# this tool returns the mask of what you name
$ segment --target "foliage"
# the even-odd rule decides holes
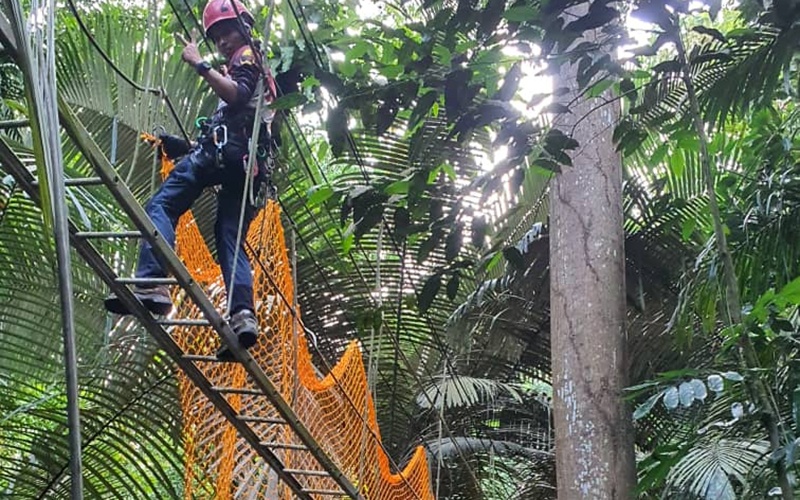
[[[550,398],[529,384],[549,389],[549,338],[547,185],[585,139],[549,129],[543,116],[570,112],[560,89],[530,89],[566,60],[579,63],[579,87],[601,107],[613,99],[623,99],[626,111],[613,136],[625,158],[625,219],[632,386],[642,498],[762,497],[776,486],[775,462],[795,469],[800,395],[797,376],[800,173],[798,169],[795,44],[799,12],[791,1],[742,1],[733,12],[720,11],[720,3],[634,1],[631,14],[652,24],[653,38],[624,61],[603,54],[631,40],[611,23],[621,6],[595,0],[587,15],[564,22],[560,14],[575,2],[429,1],[386,5],[374,18],[363,18],[357,2],[306,2],[296,18],[290,2],[281,3],[268,47],[284,96],[273,106],[282,110],[280,200],[297,244],[298,297],[309,329],[317,333],[316,360],[332,362],[350,338],[362,339],[385,445],[398,460],[418,443],[428,443],[443,498],[554,498]],[[16,497],[66,496],[67,441],[52,255],[36,230],[41,216],[8,177],[0,187],[1,372],[0,407],[0,488]],[[93,495],[141,498],[181,496],[181,448],[171,367],[136,326],[96,316],[102,290],[87,268],[76,271],[87,486]],[[145,200],[156,184],[152,158],[136,137],[159,124],[176,133],[179,125],[159,97],[133,89],[99,57],[70,13],[59,17],[59,89],[140,199]],[[111,1],[79,11],[120,72],[148,87],[164,87],[185,128],[214,105],[202,85],[178,57],[171,34],[193,24],[201,4],[176,2],[160,15]],[[743,323],[726,328],[717,255],[700,162],[700,143],[691,128],[681,63],[672,49],[677,32],[685,42],[715,165],[717,196],[734,260],[744,307]],[[84,188],[70,200],[72,218],[90,227],[122,224],[111,200]],[[758,407],[742,382],[758,379],[773,389],[780,411],[781,449],[769,449]],[[5,50],[0,57],[4,120],[25,117],[19,77]],[[87,174],[80,152],[63,139],[67,175]],[[18,158],[31,164],[30,137],[25,130],[7,135]],[[741,366],[736,355],[743,335],[754,342],[759,366]],[[124,271],[132,269],[135,247],[109,247]],[[581,31],[599,29],[603,46],[572,45]],[[204,196],[195,211],[209,216],[214,199]],[[202,217],[204,234],[211,234],[211,216]],[[252,6],[262,20],[267,5]]]

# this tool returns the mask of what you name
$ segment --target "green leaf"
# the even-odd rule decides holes
[[[320,186],[315,186],[309,189],[307,195],[307,203],[312,206],[315,206],[325,202],[335,193],[332,187],[328,185],[318,185]]]
[[[445,249],[445,257],[448,262],[452,262],[458,255],[461,249],[463,237],[463,227],[460,223],[453,227],[446,240]]]
[[[783,287],[778,294],[778,296],[786,300],[790,303],[795,305],[800,304],[800,276]]]
[[[681,177],[685,169],[685,160],[683,151],[679,150],[675,150],[670,158],[670,168],[674,175],[679,178]]]
[[[452,53],[448,48],[443,45],[437,43],[434,47],[432,52],[435,57],[435,60],[445,67],[450,67],[451,65]]]
[[[599,97],[615,82],[609,78],[605,78],[595,83],[586,91],[586,95],[590,97]]]
[[[712,28],[700,25],[692,28],[692,31],[711,37],[722,43],[727,43],[727,39],[719,30]]]
[[[408,194],[410,185],[410,180],[400,180],[392,183],[387,186],[384,191],[388,195],[403,195]]]
[[[457,176],[454,167],[449,163],[445,162],[445,163],[440,164],[439,168],[445,173],[450,181],[453,182],[456,180]]]
[[[649,414],[649,413],[659,400],[664,394],[664,391],[660,391],[649,398],[644,403],[637,407],[633,415],[633,420],[635,421],[640,419]]]
[[[378,72],[386,77],[391,80],[398,78],[403,73],[405,69],[404,65],[387,65],[379,68]]]
[[[430,308],[441,285],[441,274],[434,274],[427,279],[418,297],[418,307],[421,313],[425,313]]]
[[[552,102],[543,108],[542,112],[547,113],[558,114],[571,113],[569,107],[561,103],[556,102]]]
[[[342,240],[342,250],[345,255],[349,254],[355,242],[355,238],[354,231],[350,231],[348,228],[349,233]],[[351,226],[354,230],[356,225],[352,222]]]
[[[313,75],[309,75],[303,80],[301,84],[301,88],[306,89],[313,89],[320,86],[321,84],[320,80]]]
[[[454,300],[456,298],[460,282],[460,277],[459,273],[455,273],[448,282],[446,288],[446,292],[447,296],[450,300]]]
[[[503,258],[503,252],[494,252],[488,260],[486,267],[486,272],[492,271],[500,262]]]
[[[737,372],[732,371],[729,371],[721,373],[721,376],[728,380],[734,381],[736,382],[740,382],[744,380],[743,376]]]
[[[652,167],[658,166],[663,160],[668,152],[669,146],[668,142],[663,142],[655,149],[650,158],[647,164]]]
[[[534,160],[533,165],[541,167],[549,171],[554,172],[561,172],[561,168],[559,164],[555,161],[551,159],[546,157],[540,156]]]
[[[524,270],[525,266],[525,263],[522,255],[518,248],[514,247],[507,247],[503,249],[503,255],[512,267],[518,270]]]
[[[698,221],[694,218],[687,218],[683,223],[681,232],[682,240],[686,242],[690,241],[692,235],[695,229]]]
[[[419,98],[417,103],[411,115],[410,123],[411,128],[415,126],[428,115],[433,105],[439,97],[438,91],[434,90],[430,90],[423,95],[423,96]]]
[[[523,22],[535,20],[539,18],[539,9],[531,5],[518,5],[505,10],[502,17],[511,22]]]

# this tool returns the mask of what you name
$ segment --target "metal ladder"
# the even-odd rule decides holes
[[[69,108],[59,106],[62,114],[70,115],[68,120],[61,120],[69,135],[79,144],[98,177],[67,179],[66,188],[81,186],[105,186],[136,227],[136,231],[81,231],[69,220],[70,244],[94,271],[120,299],[193,383],[289,487],[298,498],[309,500],[315,497],[348,496],[355,499],[363,499],[357,489],[320,446],[248,351],[240,347],[235,334],[174,252],[159,234],[142,207]],[[236,360],[243,366],[256,389],[214,386],[196,364],[220,362],[215,356],[205,356],[184,352],[164,328],[171,325],[212,327],[228,347]],[[174,278],[143,279],[119,277],[92,244],[92,239],[143,238],[151,244]],[[168,284],[180,286],[203,314],[205,319],[157,319],[135,297],[129,288],[130,284]],[[16,157],[4,141],[0,139],[0,155],[5,159],[4,168],[36,203],[40,203],[38,185],[33,175]],[[226,398],[226,394],[244,394],[268,399],[281,418],[257,417],[238,413]],[[265,423],[288,426],[303,445],[262,441],[252,424]],[[275,452],[289,449],[310,453],[325,472],[286,468]],[[305,478],[328,476],[336,482],[341,490],[316,489],[304,486]]]

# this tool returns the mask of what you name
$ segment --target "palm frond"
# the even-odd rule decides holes
[[[769,442],[729,439],[711,439],[697,443],[672,469],[667,478],[668,486],[681,493],[693,495],[699,498],[709,500],[734,500],[737,496],[736,491],[746,485],[746,479],[752,469],[764,464],[770,449]]]

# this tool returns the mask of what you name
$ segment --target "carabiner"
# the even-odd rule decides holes
[[[214,128],[212,133],[213,137],[214,143],[217,149],[220,150],[227,144],[228,140],[228,131],[227,126],[223,124],[224,125],[219,125]],[[220,139],[219,131],[222,130],[222,139]]]

